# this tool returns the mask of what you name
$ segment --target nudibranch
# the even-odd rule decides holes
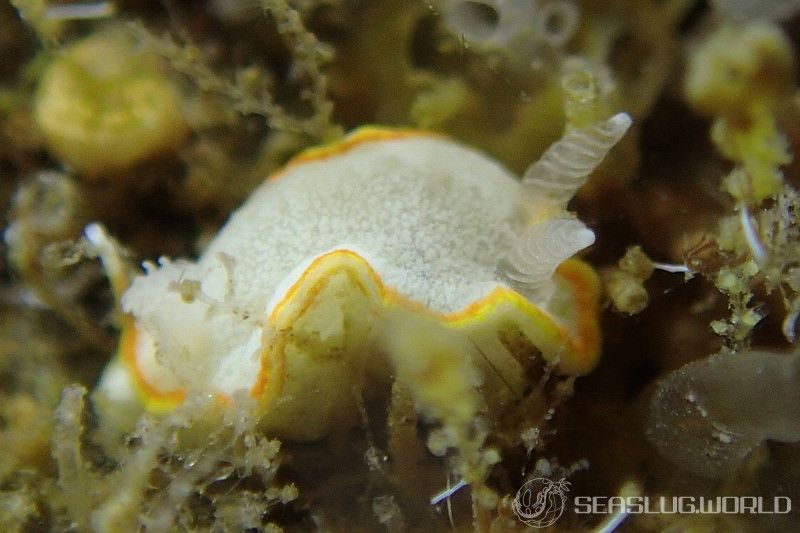
[[[571,256],[594,241],[594,234],[566,210],[566,202],[630,126],[630,117],[622,113],[588,128],[571,130],[519,179],[489,157],[437,134],[372,127],[361,128],[337,143],[303,152],[262,184],[232,216],[197,261],[160,259],[159,264],[145,263],[146,274],[135,278],[121,299],[126,318],[117,357],[104,372],[94,397],[99,413],[112,421],[129,420],[143,410],[165,414],[193,393],[216,397],[225,403],[235,403],[244,391],[256,401],[265,432],[288,439],[312,440],[360,419],[355,396],[393,378],[406,380],[419,409],[449,425],[464,424],[479,411],[484,385],[499,375],[507,389],[523,387],[521,364],[499,339],[500,331],[515,330],[532,344],[557,373],[579,376],[590,371],[598,359],[600,338],[597,320],[598,284],[593,268]]]

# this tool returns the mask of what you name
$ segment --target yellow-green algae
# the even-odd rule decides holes
[[[151,52],[136,49],[132,38],[124,28],[112,26],[58,51],[42,75],[34,103],[34,117],[52,152],[64,163],[75,168],[76,172],[88,177],[123,172],[136,163],[165,151],[170,151],[181,144],[187,131],[177,87],[159,65],[159,58]]]

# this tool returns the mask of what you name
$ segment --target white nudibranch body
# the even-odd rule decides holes
[[[135,279],[121,300],[126,319],[118,358],[106,370],[94,398],[101,417],[122,424],[144,410],[166,413],[191,394],[212,395],[231,405],[242,392],[257,400],[264,428],[276,436],[304,440],[320,438],[336,427],[358,422],[355,394],[366,394],[393,376],[405,380],[420,409],[463,436],[486,400],[481,395],[498,373],[508,389],[523,385],[521,365],[499,340],[499,330],[513,328],[524,336],[559,373],[578,375],[592,370],[598,356],[597,281],[593,269],[569,256],[593,241],[593,234],[555,201],[532,213],[524,184],[499,164],[474,150],[434,134],[364,127],[337,144],[304,152],[262,185],[230,219],[196,262],[160,260],[158,265],[146,263],[146,274]],[[536,231],[558,223],[568,221],[569,231]],[[515,282],[536,290],[516,290]],[[531,257],[529,249],[548,257]]]

